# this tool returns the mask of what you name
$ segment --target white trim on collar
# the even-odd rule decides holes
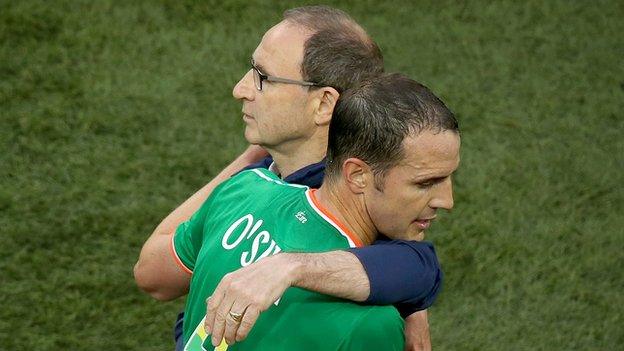
[[[268,170],[281,177],[279,169],[278,170],[277,166],[274,161],[269,165]]]

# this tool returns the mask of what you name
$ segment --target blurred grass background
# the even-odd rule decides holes
[[[295,1],[0,1],[0,300],[0,349],[5,350],[161,350],[172,349],[171,327],[184,302],[160,303],[137,291],[131,273],[142,242],[170,210],[200,187],[245,148],[239,104],[231,96],[231,88],[248,68],[248,58],[265,31],[280,20],[282,10],[303,4]],[[623,213],[624,133],[624,4],[620,1],[451,1],[401,2],[349,1],[331,4],[347,11],[371,33],[384,52],[388,71],[401,71],[431,87],[459,115],[463,136],[462,164],[456,179],[456,207],[452,215],[443,215],[427,237],[435,243],[446,274],[445,290],[430,312],[432,342],[437,350],[616,350],[624,343]]]

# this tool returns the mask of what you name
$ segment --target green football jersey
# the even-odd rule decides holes
[[[217,348],[212,347],[203,329],[203,322],[206,312],[206,301],[224,275],[278,252],[320,252],[359,246],[362,242],[320,206],[314,195],[315,190],[302,186],[285,183],[269,170],[255,169],[242,172],[217,187],[203,205],[190,219],[179,226],[172,240],[172,252],[177,262],[192,275],[185,310],[184,330],[185,350],[402,350],[404,345],[403,321],[393,306],[366,306],[298,288],[288,288],[280,299],[261,314],[246,340],[228,347],[224,342]]]

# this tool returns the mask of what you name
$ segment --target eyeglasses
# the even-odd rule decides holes
[[[318,84],[316,83],[304,81],[290,79],[277,77],[263,74],[255,65],[253,58],[251,60],[251,67],[253,75],[254,83],[258,91],[262,91],[262,85],[263,81],[274,82],[288,84],[292,84],[306,86],[318,86]]]

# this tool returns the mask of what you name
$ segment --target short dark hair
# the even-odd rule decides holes
[[[362,27],[343,11],[326,6],[305,6],[286,10],[283,15],[284,20],[303,27],[313,32],[304,44],[304,52],[301,72],[304,80],[317,83],[321,86],[330,86],[334,88],[340,93],[355,86],[360,82],[383,73],[384,69],[383,57],[379,48]]]
[[[386,172],[404,158],[403,140],[408,136],[414,136],[425,130],[440,132],[449,130],[459,133],[458,123],[452,112],[425,86],[407,77],[397,73],[379,76],[363,83],[358,87],[349,90],[340,96],[333,113],[329,129],[326,176],[328,180],[340,174],[343,162],[350,157],[358,158],[366,162],[374,172],[376,186],[381,189]]]

